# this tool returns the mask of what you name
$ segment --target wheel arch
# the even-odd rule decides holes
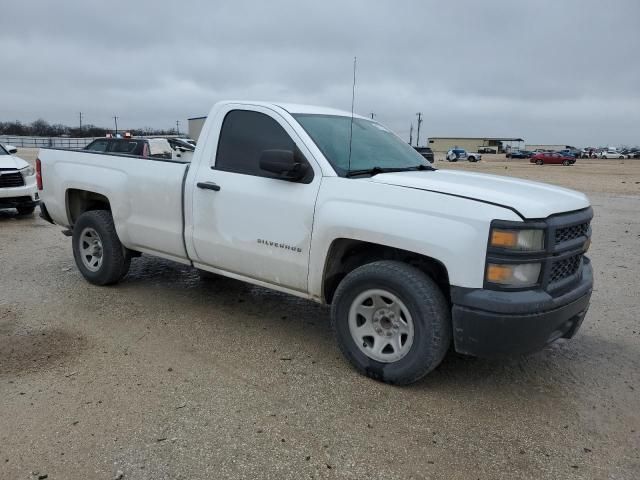
[[[342,279],[349,273],[360,266],[380,260],[394,260],[403,262],[414,266],[422,271],[432,278],[440,288],[447,299],[450,300],[450,291],[449,274],[444,264],[437,259],[421,254],[381,244],[346,238],[337,238],[330,245],[326,259],[322,277],[322,300],[330,305],[336,290]]]
[[[81,215],[86,212],[92,210],[106,210],[111,211],[111,204],[108,198],[104,194],[86,190],[70,188],[66,190],[65,196],[67,200],[65,200],[67,215],[70,225],[73,226]]]

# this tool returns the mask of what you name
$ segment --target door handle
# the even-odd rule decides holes
[[[198,182],[197,185],[198,188],[216,191],[220,191],[221,187],[215,183],[213,182]]]

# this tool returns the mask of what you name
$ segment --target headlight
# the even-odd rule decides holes
[[[538,229],[512,229],[492,228],[490,238],[489,246],[491,247],[522,251],[537,251],[544,249],[544,230]]]
[[[35,170],[33,167],[29,166],[20,170],[20,174],[21,173],[23,177],[29,177],[35,175]]]
[[[489,282],[514,287],[528,287],[537,285],[541,268],[541,263],[511,264],[500,264],[488,263],[486,273],[486,281]]]

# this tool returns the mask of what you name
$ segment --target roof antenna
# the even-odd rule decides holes
[[[348,166],[347,173],[350,172],[350,166],[352,150],[352,137],[353,131],[354,111],[355,89],[356,79],[356,75],[357,57],[354,56],[353,67],[353,79],[352,92],[351,115],[350,130],[349,143],[349,147]]]

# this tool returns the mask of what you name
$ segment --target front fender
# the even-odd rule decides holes
[[[339,238],[353,239],[409,251],[430,257],[442,263],[447,270],[451,285],[478,288],[483,285],[486,250],[490,224],[492,219],[521,220],[515,213],[505,208],[468,199],[392,185],[337,177],[324,179],[317,202],[310,256],[309,283],[310,294],[316,298],[321,298],[324,268],[332,243]]]

